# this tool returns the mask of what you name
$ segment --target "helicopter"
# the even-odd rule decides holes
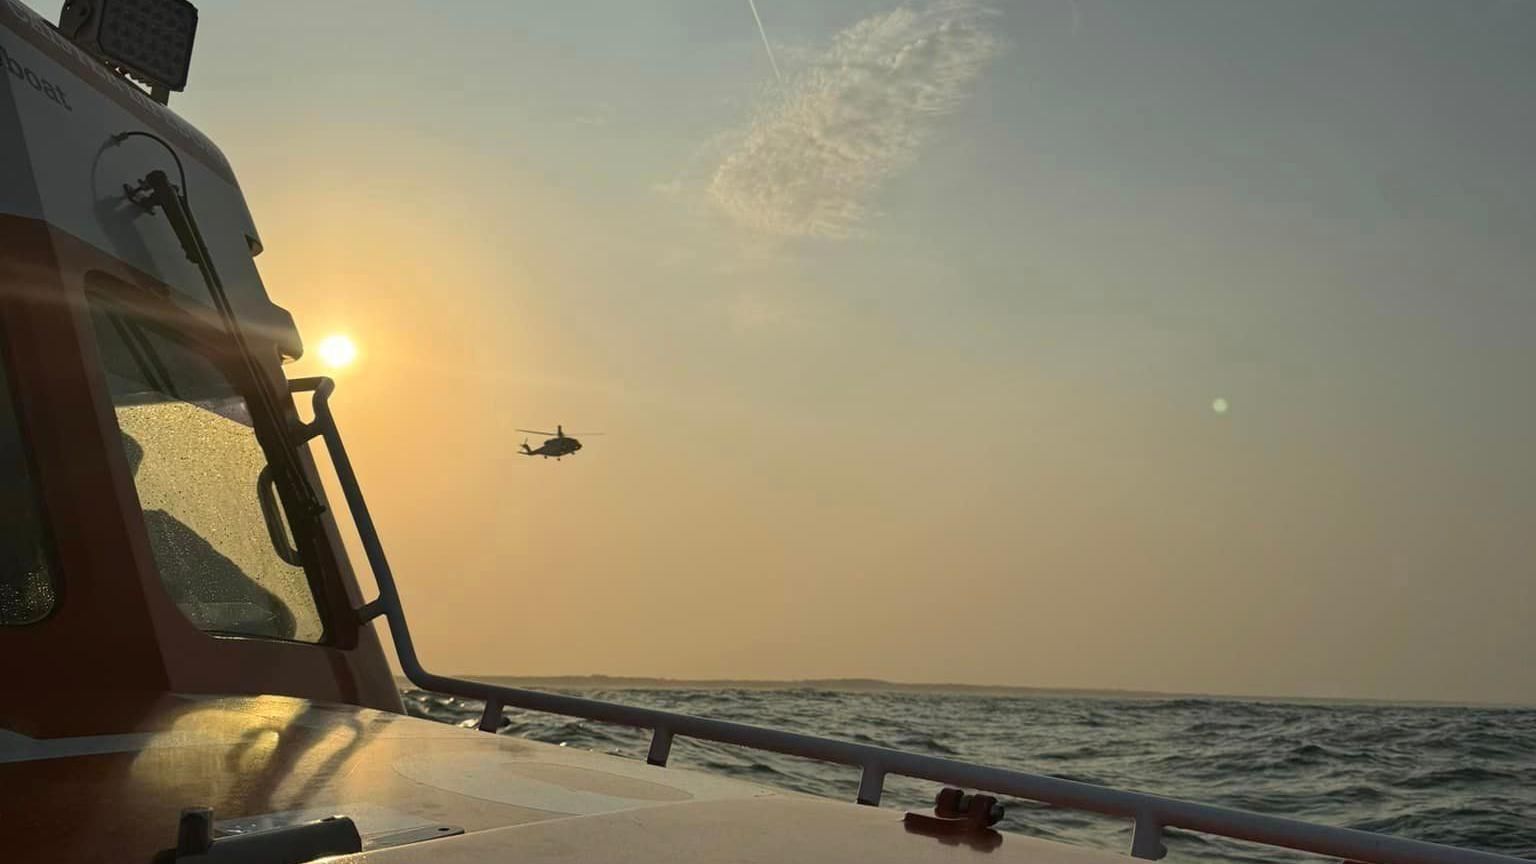
[[[562,425],[557,425],[556,434],[537,430],[517,429],[518,432],[548,436],[544,443],[539,448],[531,448],[526,438],[521,445],[521,454],[528,456],[541,456],[547,458],[554,457],[558,461],[564,456],[573,454],[582,448],[582,444],[578,439],[565,435]],[[603,433],[581,433],[588,435],[598,435]]]

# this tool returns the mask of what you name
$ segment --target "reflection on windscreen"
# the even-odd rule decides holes
[[[323,630],[304,568],[286,562],[275,550],[261,511],[257,485],[267,461],[253,430],[247,405],[212,363],[138,322],[98,311],[96,328],[126,455],[131,467],[152,550],[164,584],[179,609],[199,628],[215,632],[318,642]]]

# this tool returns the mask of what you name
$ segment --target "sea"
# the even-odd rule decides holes
[[[1228,698],[1144,697],[1035,693],[1016,695],[966,692],[726,687],[563,688],[574,695],[779,728],[1340,826],[1536,859],[1536,709],[1370,703],[1255,701]],[[851,802],[859,780],[856,769],[680,737],[673,745],[670,765],[711,772],[793,791]],[[1129,822],[1008,799],[1000,830],[1125,853],[1131,844]],[[499,733],[643,760],[650,738],[646,731],[508,708]],[[1311,862],[1323,859],[1181,831],[1168,831],[1169,862]],[[472,727],[477,724],[483,703],[407,689],[403,701],[412,715]],[[936,784],[893,777],[887,779],[883,807],[931,812]]]

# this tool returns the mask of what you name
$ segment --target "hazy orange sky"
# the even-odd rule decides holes
[[[343,372],[335,405],[389,550],[425,662],[441,672],[763,678],[865,676],[902,680],[1280,694],[1536,702],[1536,454],[1536,290],[1536,101],[1536,4],[1519,2],[917,1],[759,0],[773,63],[745,2],[204,2],[190,86],[171,105],[219,142],[235,165],[268,249],[258,261],[273,299],[293,310],[309,345],[342,331],[360,344],[361,362]],[[517,426],[608,432],[562,463],[516,456]]]

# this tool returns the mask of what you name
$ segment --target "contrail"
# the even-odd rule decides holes
[[[748,0],[748,4],[750,8],[760,34],[777,81],[782,84],[782,78],[772,49],[762,22],[755,4],[755,0]]]

